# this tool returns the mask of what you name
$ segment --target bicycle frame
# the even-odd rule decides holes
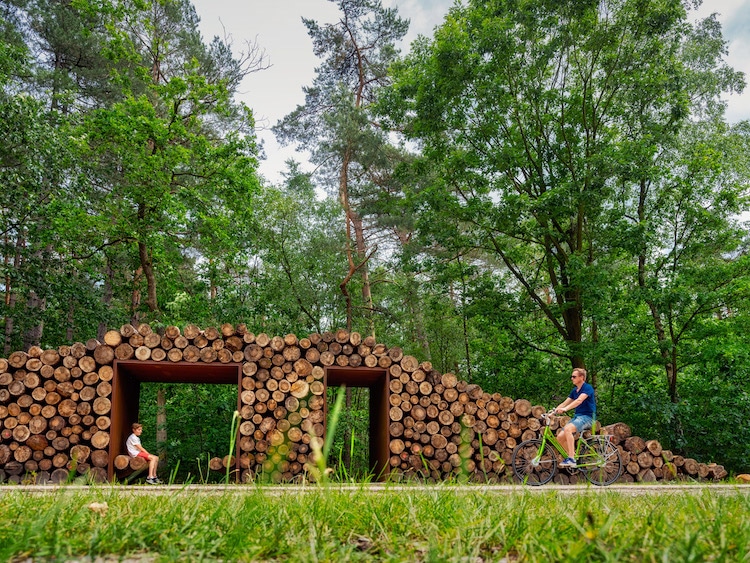
[[[568,452],[565,449],[560,443],[550,428],[550,423],[548,419],[541,437],[542,443],[539,452],[539,457],[541,457],[545,445],[548,441],[557,451],[561,455],[563,459],[569,456]],[[577,468],[595,467],[601,464],[604,458],[597,453],[599,459],[595,458],[591,461],[577,464]],[[586,443],[581,432],[575,442],[575,452],[573,457],[577,460],[580,456],[582,444]]]
[[[566,458],[568,454],[551,429],[551,412],[543,414],[544,428],[538,437],[519,443],[514,450],[512,458],[513,471],[521,482],[533,485],[542,485],[553,479],[557,471],[559,457]],[[575,454],[576,466],[568,469],[572,471],[581,470],[587,480],[596,485],[609,485],[618,479],[622,471],[622,461],[618,449],[614,445],[610,437],[606,435],[594,435],[586,439],[581,432],[576,441]]]

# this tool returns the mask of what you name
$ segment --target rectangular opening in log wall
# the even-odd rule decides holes
[[[140,384],[146,382],[177,383],[228,384],[237,385],[237,410],[240,408],[242,365],[237,363],[218,364],[214,363],[209,364],[181,362],[167,364],[154,361],[124,361],[114,360],[114,372],[112,390],[112,400],[108,473],[109,481],[114,478],[114,458],[125,452],[125,442],[131,431],[131,424],[139,418]],[[239,473],[239,457],[236,462],[237,475]]]
[[[369,389],[369,456],[370,472],[379,480],[385,480],[390,469],[389,460],[390,453],[389,446],[389,379],[388,372],[384,369],[360,367],[350,368],[330,366],[326,368],[325,381],[325,392],[332,395],[337,392],[337,388],[343,385],[350,387],[364,387]],[[326,401],[326,422],[328,417],[327,407],[328,401]]]

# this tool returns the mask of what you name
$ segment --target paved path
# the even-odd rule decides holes
[[[511,495],[556,493],[569,495],[580,494],[605,494],[642,495],[671,493],[692,494],[701,494],[705,492],[722,495],[733,494],[750,495],[750,484],[692,483],[615,484],[603,488],[591,485],[562,485],[550,484],[542,486],[502,485],[458,485],[450,484],[436,485],[371,483],[346,485],[336,484],[320,487],[314,484],[302,485],[218,485],[105,485],[86,486],[72,485],[16,485],[0,487],[0,496],[10,494],[55,494],[61,492],[86,492],[97,493],[121,492],[138,495],[178,494],[182,493],[211,495],[220,494],[263,494],[273,496],[293,494],[319,493],[322,489],[334,492],[365,492],[369,493],[388,492],[454,492],[458,494],[488,494]]]

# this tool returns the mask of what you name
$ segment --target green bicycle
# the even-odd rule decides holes
[[[559,454],[564,459],[568,455],[550,428],[553,410],[542,415],[544,422],[544,429],[541,437],[524,441],[517,445],[512,454],[512,467],[517,478],[526,484],[536,486],[544,485],[553,479],[557,471]],[[610,485],[618,479],[622,472],[623,466],[619,451],[608,435],[594,435],[585,439],[580,434],[576,442],[575,458],[578,466],[571,471],[580,470],[592,484],[600,486]]]

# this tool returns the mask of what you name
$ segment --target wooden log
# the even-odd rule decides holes
[[[152,349],[144,345],[136,347],[134,354],[137,359],[143,361],[150,359],[152,351]]]
[[[141,471],[145,470],[148,466],[149,462],[145,459],[141,457],[129,457],[129,464],[131,471]],[[103,451],[102,449],[98,451]]]
[[[201,332],[200,328],[194,324],[189,324],[185,326],[182,332],[182,335],[189,340],[192,340],[202,333]]]
[[[653,464],[654,456],[648,451],[643,451],[637,455],[637,462],[641,468],[645,469],[652,468]]]
[[[58,451],[53,457],[52,462],[53,467],[58,468],[62,468],[66,466],[69,460],[68,454],[62,451]]]
[[[71,373],[69,368],[65,366],[58,366],[54,371],[54,379],[59,382],[65,382],[71,380]]]
[[[19,463],[23,464],[31,458],[32,454],[32,450],[26,445],[19,445],[13,452],[14,459]]]
[[[57,350],[52,349],[48,349],[43,351],[40,357],[40,359],[44,365],[53,366],[59,363],[60,359],[60,355]]]
[[[22,380],[14,380],[9,384],[7,388],[9,392],[11,397],[17,397],[21,395],[25,392],[25,388],[24,384]]]
[[[98,449],[102,449],[106,448],[109,444],[110,440],[110,436],[108,432],[98,431],[91,438],[91,443],[94,448]]]
[[[25,352],[21,351],[17,351],[12,353],[8,356],[7,361],[10,366],[14,368],[23,368],[28,360],[28,356]]]
[[[649,440],[645,442],[646,449],[655,457],[660,456],[662,452],[662,447],[658,440]]]
[[[68,478],[68,473],[69,473],[67,469],[62,467],[57,467],[50,475],[50,482],[54,484],[60,484],[66,482]]]
[[[720,480],[725,478],[729,474],[726,470],[723,465],[715,464],[709,464],[710,473],[711,477],[715,480]]]
[[[70,356],[77,360],[85,356],[88,351],[85,345],[81,342],[76,342],[71,345],[70,350]]]
[[[112,348],[116,348],[118,346],[122,343],[122,335],[120,331],[112,330],[108,330],[105,334],[103,338],[104,344]]]
[[[144,336],[144,345],[152,349],[154,349],[160,346],[162,338],[158,333],[153,332]]]
[[[122,361],[131,359],[133,357],[134,353],[133,347],[127,343],[122,343],[115,348],[114,352],[117,359]]]
[[[638,463],[637,461],[630,461],[626,464],[625,468],[627,472],[631,475],[638,475],[642,469]]]
[[[27,425],[19,424],[13,428],[13,439],[17,442],[25,442],[32,435]]]
[[[689,458],[684,458],[683,467],[684,472],[691,476],[695,476],[698,475],[699,468],[699,464],[695,459]]]
[[[200,350],[200,360],[206,363],[210,363],[215,362],[218,356],[217,350],[212,347],[206,347]]]
[[[128,339],[128,343],[135,349],[143,345],[144,341],[144,337],[139,333],[137,333],[133,335]]]
[[[103,449],[98,449],[92,451],[90,455],[90,461],[91,465],[95,467],[106,468],[109,462],[109,454],[107,450]],[[138,458],[146,463],[148,462],[142,458]]]
[[[109,345],[100,345],[93,351],[93,356],[96,362],[101,365],[111,364],[114,359],[115,355],[114,348]]]
[[[93,483],[107,483],[107,471],[100,467],[91,467],[86,474],[88,480]]]
[[[125,338],[129,338],[137,333],[137,328],[130,324],[125,324],[120,327],[120,331],[121,336]]]
[[[76,445],[71,448],[70,454],[71,460],[73,459],[77,460],[77,463],[87,463],[91,453],[91,448],[85,445]]]
[[[112,385],[108,382],[104,381],[99,383],[96,388],[96,392],[97,396],[102,397],[107,397],[111,395],[112,389]]]
[[[208,347],[209,341],[205,334],[201,333],[193,339],[193,345],[200,350],[204,349],[204,348]],[[145,345],[145,339],[144,342]]]
[[[625,439],[624,446],[625,450],[631,453],[638,454],[642,452],[646,449],[645,441],[641,438],[637,436],[632,436]]]
[[[194,363],[200,360],[201,356],[200,350],[197,346],[193,345],[188,345],[183,351],[183,360]]]
[[[181,335],[179,327],[172,325],[166,327],[164,336],[169,339],[173,341]]]
[[[167,354],[167,358],[172,362],[178,362],[182,360],[182,350],[178,347],[174,347],[169,350]]]

